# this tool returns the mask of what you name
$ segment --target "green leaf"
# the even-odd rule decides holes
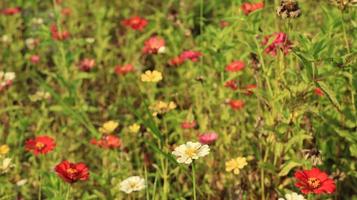
[[[291,161],[286,163],[282,166],[282,168],[280,172],[279,172],[278,176],[285,176],[294,168],[302,165],[302,164],[297,162]]]
[[[334,92],[333,92],[328,85],[321,81],[320,81],[318,82],[317,83],[317,84],[325,93],[333,105],[340,111],[341,111],[341,107],[338,101]]]

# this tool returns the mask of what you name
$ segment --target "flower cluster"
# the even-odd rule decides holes
[[[0,92],[4,90],[10,86],[12,85],[13,81],[14,80],[16,76],[14,72],[6,72],[0,71]]]
[[[202,53],[198,51],[194,51],[188,50],[183,52],[178,56],[174,58],[173,58],[169,61],[169,65],[174,66],[178,66],[182,64],[188,60],[192,61],[193,62],[197,62],[200,56],[201,58],[202,54]]]

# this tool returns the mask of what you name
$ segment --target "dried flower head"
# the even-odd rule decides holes
[[[276,8],[277,15],[284,19],[289,18],[296,18],[300,16],[301,15],[301,11],[299,7],[298,2],[295,0],[282,0],[280,6]]]

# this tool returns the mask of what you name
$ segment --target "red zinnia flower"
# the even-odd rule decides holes
[[[70,163],[69,161],[65,160],[63,161],[57,165],[56,164],[55,170],[58,176],[64,180],[66,182],[70,183],[74,183],[80,180],[80,181],[84,181],[89,179],[89,171],[87,166],[83,163]]]
[[[196,121],[192,120],[194,121],[189,122],[191,121],[185,121],[181,123],[181,128],[184,129],[191,129],[196,127],[197,125]]]
[[[13,15],[17,14],[21,12],[21,8],[19,7],[16,7],[12,8],[6,8],[2,10],[2,13],[5,15]]]
[[[222,29],[230,25],[229,22],[223,20],[221,21],[220,22],[220,26]]]
[[[84,59],[80,62],[78,66],[81,71],[83,71],[87,72],[91,70],[95,65],[96,64],[94,59],[84,58],[86,59]]]
[[[324,92],[319,88],[315,88],[314,91],[315,95],[320,96],[320,97],[324,96]]]
[[[245,63],[243,61],[237,60],[239,61],[234,61],[228,65],[227,65],[225,69],[227,70],[225,71],[236,72],[240,71],[245,67]]]
[[[165,40],[160,37],[156,36],[154,36],[145,41],[143,51],[146,54],[152,54],[163,53],[165,50]]]
[[[134,71],[134,66],[130,64],[128,64],[121,66],[117,65],[114,70],[114,72],[118,75],[125,75],[133,71]]]
[[[148,22],[145,18],[141,18],[138,16],[134,16],[128,19],[123,20],[122,23],[125,26],[132,28],[134,30],[144,31],[142,30],[147,26]]]
[[[243,3],[241,7],[241,8],[245,15],[249,15],[251,12],[264,8],[264,2],[259,2],[257,3]]]
[[[312,168],[314,169],[308,170],[297,171],[295,174],[295,178],[299,180],[298,181],[295,185],[296,187],[300,188],[301,192],[305,194],[313,193],[316,194],[321,194],[326,193],[330,194],[334,192],[336,188],[334,181],[330,178],[328,176],[326,173],[321,171],[317,168]]]
[[[168,62],[170,66],[178,66],[184,63],[186,61],[184,60],[179,56],[173,58]]]
[[[69,32],[65,30],[61,32],[59,32],[57,27],[54,23],[53,25],[51,25],[50,29],[52,38],[55,40],[65,40],[69,38],[70,37],[70,33]]]
[[[72,10],[70,8],[66,7],[67,8],[63,8],[61,11],[61,14],[64,16],[70,16],[72,12]]]
[[[257,85],[253,84],[249,84],[251,85],[247,85],[245,88],[246,92],[245,90],[246,95],[251,95],[255,92],[252,91],[257,88]]]
[[[109,148],[115,149],[113,148],[119,148],[121,146],[121,142],[120,138],[114,135],[105,135],[99,140],[93,139],[91,140],[91,144],[97,145],[98,147],[110,149]]]
[[[224,85],[224,86],[233,90],[237,90],[238,88],[236,80],[231,80],[227,81]]]
[[[229,101],[228,103],[233,110],[238,110],[243,108],[245,104],[243,100],[229,100]]]
[[[262,43],[263,45],[267,45],[271,37],[276,36],[272,43],[269,44],[265,49],[265,51],[266,53],[272,55],[270,56],[275,56],[277,55],[277,51],[280,50],[286,55],[289,53],[292,47],[292,42],[290,41],[285,33],[279,32],[281,33],[276,33],[271,35],[265,36]]]
[[[30,139],[26,141],[25,148],[27,151],[31,151],[35,154],[34,155],[42,154],[46,154],[54,149],[56,145],[54,139],[48,136],[39,136],[34,139]]]

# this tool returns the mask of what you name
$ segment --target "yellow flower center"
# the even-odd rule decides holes
[[[66,170],[68,172],[66,173],[73,174],[77,173],[77,170],[73,168],[70,168]]]
[[[41,142],[37,142],[36,144],[36,148],[41,149],[45,147],[45,146],[46,145]]]
[[[309,186],[314,189],[318,188],[319,186],[320,188],[321,182],[319,179],[312,177],[314,178],[309,178],[308,181]]]
[[[197,154],[197,150],[193,148],[187,148],[185,152],[185,153],[188,157],[192,157],[191,158]]]

